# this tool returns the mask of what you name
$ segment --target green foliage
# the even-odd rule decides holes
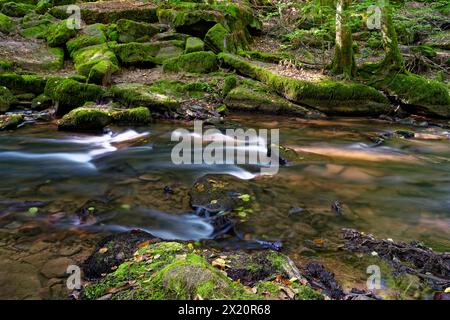
[[[4,112],[8,111],[12,103],[16,102],[16,99],[9,89],[3,86],[0,86],[0,112]]]

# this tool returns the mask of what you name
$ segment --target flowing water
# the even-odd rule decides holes
[[[64,275],[51,273],[53,261],[80,263],[89,254],[98,239],[112,232],[139,228],[166,239],[200,240],[210,238],[214,227],[190,209],[188,192],[195,180],[206,174],[234,176],[254,197],[257,207],[241,228],[246,238],[281,241],[285,252],[300,264],[312,260],[324,263],[346,287],[361,287],[367,277],[365,264],[341,250],[340,230],[345,227],[371,233],[378,237],[406,241],[419,240],[438,251],[450,251],[450,133],[438,127],[411,127],[373,120],[339,118],[323,120],[307,120],[244,114],[231,118],[246,128],[280,129],[280,144],[300,152],[301,160],[282,167],[276,176],[258,177],[259,168],[233,165],[173,165],[170,156],[175,142],[171,142],[172,131],[181,126],[191,129],[190,124],[164,122],[140,128],[113,127],[108,134],[99,135],[58,132],[53,125],[36,125],[0,134],[0,296],[6,298],[64,298]],[[399,129],[415,131],[415,137],[410,139],[392,138],[377,147],[368,137]],[[330,205],[337,200],[343,204],[343,215],[335,215]]]

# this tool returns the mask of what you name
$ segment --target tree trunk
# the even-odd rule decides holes
[[[334,57],[332,65],[332,72],[336,74],[343,74],[345,78],[352,78],[355,72],[355,64],[353,52],[353,43],[351,30],[348,25],[349,15],[348,9],[351,4],[351,0],[338,0],[336,10],[336,40]]]
[[[391,9],[389,5],[389,0],[384,0],[384,5],[381,12],[381,27],[382,39],[383,47],[385,52],[385,56],[384,60],[381,65],[383,69],[387,69],[391,71],[402,71],[404,68],[404,62],[403,58],[399,49],[397,35],[392,20],[392,14]]]

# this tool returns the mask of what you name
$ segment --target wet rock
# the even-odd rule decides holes
[[[129,259],[138,248],[138,245],[146,241],[158,241],[158,239],[148,233],[138,230],[133,230],[133,231],[116,234],[106,237],[99,242],[93,254],[83,263],[82,267],[84,275],[87,279],[96,279],[107,273],[111,272],[111,267],[117,267],[127,259]]]
[[[24,120],[24,116],[21,114],[11,114],[9,115],[0,115],[0,131],[5,130],[12,130],[17,128]]]
[[[41,273],[48,279],[53,278],[58,278],[67,277],[67,272],[66,274],[67,269],[70,265],[74,265],[74,261],[73,260],[66,257],[60,257],[58,258],[52,259],[47,262],[41,269]]]
[[[304,268],[304,274],[306,278],[310,281],[313,287],[319,288],[323,290],[328,295],[333,299],[344,299],[345,295],[341,287],[334,278],[334,274],[329,271],[322,265],[318,263],[308,263]]]
[[[58,129],[65,131],[102,131],[106,126],[112,122],[112,118],[110,116],[108,112],[94,108],[90,108],[83,107],[72,110],[63,117],[58,123]]]

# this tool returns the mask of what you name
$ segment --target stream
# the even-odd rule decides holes
[[[364,287],[367,264],[341,250],[340,229],[353,228],[378,237],[406,241],[417,240],[439,252],[450,251],[450,132],[437,126],[419,127],[390,123],[385,121],[348,118],[331,118],[324,120],[309,120],[249,114],[232,115],[229,120],[237,122],[246,128],[280,129],[280,144],[298,151],[303,160],[281,167],[277,175],[269,177],[259,177],[257,167],[230,165],[174,165],[170,157],[173,145],[171,133],[180,126],[193,130],[188,123],[161,122],[140,128],[112,127],[108,133],[98,135],[60,132],[51,124],[26,126],[14,132],[0,133],[0,275],[0,298],[63,298],[67,296],[64,286],[64,275],[54,272],[56,262],[79,264],[89,255],[99,239],[107,234],[139,228],[165,239],[199,240],[210,238],[214,227],[206,220],[196,215],[189,205],[189,189],[198,178],[207,174],[229,175],[241,180],[253,193],[258,208],[241,227],[241,232],[248,238],[283,242],[283,251],[299,264],[313,260],[324,264],[346,288]],[[395,130],[415,131],[413,138],[390,138],[378,146],[369,138]],[[330,209],[334,201],[342,202],[342,216]],[[86,215],[82,208],[92,211],[93,215]],[[383,282],[384,289],[389,290],[389,283]]]

